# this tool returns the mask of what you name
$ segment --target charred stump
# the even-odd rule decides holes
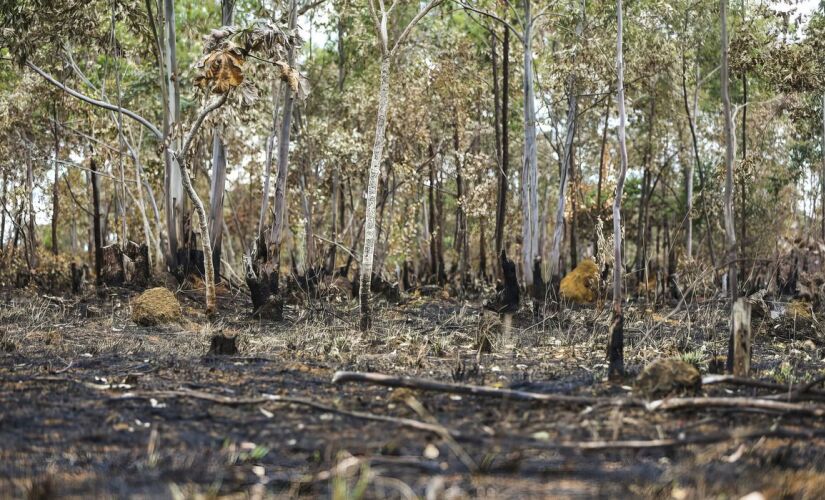
[[[86,285],[87,276],[89,271],[88,265],[84,264],[79,266],[74,262],[70,264],[71,282],[72,294],[78,294],[82,292]]]
[[[138,244],[131,241],[127,243],[125,251],[126,259],[124,260],[125,266],[126,282],[131,285],[140,288],[145,288],[149,285],[151,278],[151,269],[149,255],[149,250],[147,244]]]
[[[126,282],[123,255],[122,250],[118,244],[113,244],[102,248],[102,265],[100,277],[100,283],[109,286],[121,286]]]
[[[484,303],[485,308],[500,314],[512,313],[517,311],[519,307],[519,286],[516,273],[516,268],[515,263],[506,257],[506,252],[503,248],[500,255],[500,263],[504,278],[503,285],[498,291],[495,298],[491,301]]]
[[[613,312],[613,316],[610,327],[608,350],[608,379],[614,382],[621,381],[624,376],[623,343],[624,345],[623,324],[624,320],[621,305],[614,304]]]
[[[255,252],[250,260],[246,264],[246,283],[249,288],[252,301],[252,314],[254,318],[278,321],[283,320],[283,302],[279,295],[277,255],[269,255],[266,243],[265,233],[261,233],[256,240]]]
[[[533,272],[534,280],[532,288],[532,298],[537,303],[543,303],[546,296],[546,285],[542,273],[542,261],[541,257],[536,257],[533,264]]]
[[[216,334],[211,337],[209,350],[207,354],[209,356],[237,355],[239,352],[237,345],[237,336],[226,336],[222,334]]]

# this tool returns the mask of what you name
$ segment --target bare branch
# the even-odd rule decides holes
[[[37,73],[47,81],[70,95],[90,104],[112,111],[120,112],[138,122],[150,130],[159,140],[163,140],[163,135],[157,127],[143,117],[132,111],[85,95],[57,81],[53,77],[37,66],[29,61],[25,64]]]
[[[398,48],[404,41],[411,31],[414,26],[432,9],[443,2],[443,0],[430,0],[426,6],[418,12],[418,13],[410,22],[396,41],[390,53],[391,56],[394,55]],[[393,3],[394,8],[395,3]]]
[[[460,0],[452,0],[466,10],[468,10],[489,18],[501,24],[510,30],[523,45],[524,43],[524,37],[514,26],[504,19],[497,15],[491,12],[479,9],[467,4]]]
[[[222,106],[228,98],[229,92],[222,94],[219,98],[214,100],[203,108],[188,132],[185,137],[182,148],[177,154],[182,155],[188,150],[195,135],[201,126],[208,114]]]

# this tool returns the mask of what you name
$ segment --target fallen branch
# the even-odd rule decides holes
[[[645,406],[648,411],[715,408],[726,409],[759,410],[787,413],[802,414],[817,417],[825,417],[825,406],[798,404],[758,398],[748,398],[736,397],[732,398],[716,397],[698,397],[694,398],[674,398],[654,401],[649,403]]]
[[[623,449],[652,449],[717,443],[732,440],[750,440],[768,437],[787,439],[810,439],[822,437],[825,432],[805,430],[801,431],[778,428],[724,432],[711,434],[705,433],[692,436],[646,440],[588,441],[566,441],[554,442],[532,438],[512,437],[486,438],[479,436],[466,434],[445,427],[439,424],[432,424],[412,419],[387,416],[363,412],[340,409],[304,398],[266,394],[252,397],[232,397],[195,390],[186,389],[147,391],[125,393],[111,400],[166,398],[188,398],[207,401],[228,406],[240,406],[273,403],[281,403],[301,405],[325,412],[337,414],[357,419],[384,422],[432,433],[444,439],[449,438],[469,442],[495,443],[500,445],[521,446],[534,449],[584,451],[603,451]],[[668,401],[710,400],[726,398],[682,398]],[[661,404],[667,401],[658,401],[650,404],[660,403],[659,409],[675,409],[679,406],[668,407]],[[789,403],[767,402],[787,407]],[[735,401],[743,398],[729,398]],[[789,405],[795,407],[801,405]]]
[[[792,400],[806,394],[825,398],[825,391],[813,390],[814,387],[825,381],[825,377],[816,379],[807,384],[791,385],[786,385],[749,378],[730,375],[709,375],[702,378],[702,386],[721,384],[726,384],[768,389],[782,392],[785,394],[777,394],[776,397],[788,397]]]
[[[273,403],[280,403],[293,404],[310,407],[320,411],[332,413],[358,419],[384,422],[428,432],[442,436],[446,428],[440,425],[434,425],[416,420],[341,409],[304,398],[266,394],[253,397],[232,397],[195,390],[184,389],[176,390],[144,391],[125,393],[111,399],[116,400],[136,399],[167,398],[182,397],[208,401],[219,404],[231,406],[240,406]],[[458,431],[449,430],[449,435],[457,439],[468,439]]]
[[[526,447],[554,450],[603,451],[625,449],[637,449],[635,450],[670,448],[682,446],[714,444],[731,440],[752,440],[770,437],[788,439],[809,439],[822,437],[825,433],[814,431],[801,431],[779,428],[765,429],[737,430],[729,432],[722,432],[709,434],[705,433],[689,436],[648,440],[585,441],[572,441],[555,443],[538,441],[534,439],[517,443]]]
[[[539,393],[508,389],[502,389],[484,386],[451,383],[410,377],[399,377],[376,373],[339,371],[335,373],[332,380],[333,384],[340,384],[348,382],[358,382],[389,387],[399,387],[446,393],[470,395],[508,400],[577,405],[609,404],[613,406],[634,407],[644,407],[643,403],[637,400],[625,398],[608,398],[589,396],[579,396]]]

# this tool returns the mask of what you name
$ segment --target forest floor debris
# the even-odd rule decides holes
[[[825,422],[822,411],[822,334],[813,327],[803,335],[780,319],[755,319],[754,376],[746,379],[707,373],[713,359],[725,350],[726,335],[724,311],[710,303],[680,311],[664,324],[659,313],[630,304],[627,308],[627,366],[631,374],[622,385],[607,384],[603,347],[610,313],[592,307],[564,309],[551,316],[516,315],[507,341],[492,340],[489,354],[478,348],[479,331],[491,317],[472,302],[428,298],[381,308],[371,333],[356,330],[357,311],[317,301],[295,309],[287,304],[283,323],[248,320],[246,299],[241,292],[221,296],[222,317],[211,323],[184,304],[184,322],[142,328],[131,321],[130,292],[111,288],[107,293],[57,301],[25,291],[6,292],[0,315],[0,497],[45,494],[67,497],[110,496],[322,496],[362,494],[365,498],[437,495],[441,498],[550,496],[554,497],[737,498],[758,490],[766,497],[816,498],[825,482]],[[703,372],[702,391],[696,396],[648,401],[633,388],[635,374],[662,357],[686,361]],[[239,356],[206,356],[215,334],[237,337]],[[82,313],[92,305],[102,313],[91,318]],[[515,394],[544,396],[544,402]]]

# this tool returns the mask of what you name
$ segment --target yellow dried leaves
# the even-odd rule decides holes
[[[242,54],[236,49],[228,49],[211,52],[202,62],[202,73],[195,78],[195,85],[203,89],[211,89],[213,93],[223,94],[227,92],[231,89],[237,87],[242,83],[244,78],[242,68],[245,60]]]
[[[590,303],[595,301],[597,297],[599,282],[599,271],[595,262],[591,259],[583,259],[576,268],[565,276],[560,283],[560,294],[566,299],[576,303]]]
[[[297,70],[291,67],[285,61],[277,61],[274,63],[280,70],[280,76],[281,80],[287,82],[292,90],[294,92],[298,93],[300,89],[300,76]]]

